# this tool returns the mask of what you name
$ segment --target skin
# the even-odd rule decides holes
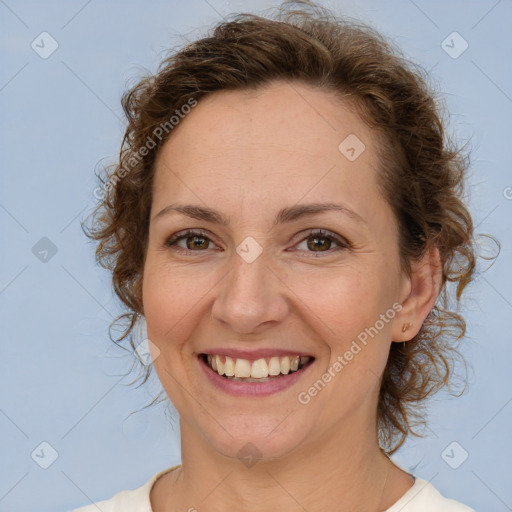
[[[409,341],[419,330],[439,292],[440,275],[439,254],[435,249],[414,265],[411,277],[400,272],[396,221],[377,184],[376,138],[346,101],[335,98],[331,92],[300,83],[276,82],[254,91],[224,91],[205,97],[174,130],[159,152],[156,168],[147,251],[143,279],[143,305],[155,368],[169,398],[180,414],[182,466],[158,479],[150,494],[153,512],[237,510],[247,512],[277,510],[319,512],[329,509],[344,512],[386,510],[413,485],[413,478],[391,463],[380,451],[377,440],[376,413],[380,380],[392,341]],[[236,398],[214,388],[198,366],[197,355],[215,346],[250,349],[275,347],[312,353],[316,359],[310,373],[290,388],[265,398]],[[298,403],[297,394],[306,390],[343,355],[357,336],[397,303],[403,307],[337,375],[307,404]],[[273,227],[272,222],[281,207],[325,201],[344,204],[364,219],[361,223],[340,212],[321,213]],[[231,220],[227,226],[195,219],[176,213],[154,217],[170,203],[192,204],[217,209]],[[200,239],[188,255],[178,251],[187,248],[186,238],[168,248],[164,242],[172,235],[191,227],[206,231],[207,240]],[[355,161],[349,161],[337,147],[350,134],[355,134],[367,147]],[[248,235],[256,240],[264,251],[250,264],[235,251]],[[319,240],[320,249],[315,249],[310,230],[326,229],[350,241],[342,250],[336,241]],[[261,459],[248,469],[236,454],[249,441],[262,453]],[[405,322],[411,325],[405,333],[401,332]]]

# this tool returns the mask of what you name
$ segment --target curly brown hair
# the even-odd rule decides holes
[[[130,346],[135,349],[132,330],[144,313],[142,299],[142,279],[147,245],[155,161],[160,148],[172,134],[171,117],[187,111],[183,108],[216,91],[256,88],[275,80],[301,81],[352,99],[360,115],[378,137],[381,166],[379,184],[398,221],[400,261],[403,271],[410,275],[412,261],[417,260],[433,245],[439,248],[442,265],[442,287],[436,303],[416,336],[408,342],[392,343],[381,385],[378,407],[379,446],[389,454],[397,450],[409,434],[419,435],[415,428],[424,422],[423,401],[446,385],[452,375],[459,340],[465,335],[466,324],[459,312],[461,293],[474,277],[476,254],[471,216],[463,201],[465,174],[469,164],[467,156],[450,141],[445,132],[441,104],[429,85],[426,72],[403,57],[402,53],[373,29],[353,20],[341,19],[325,8],[307,1],[281,3],[275,18],[243,13],[216,25],[209,36],[186,45],[163,60],[156,74],[145,77],[123,95],[122,103],[128,122],[118,161],[101,180],[101,201],[94,210],[92,228],[85,230],[87,236],[97,241],[96,258],[101,267],[111,270],[115,292],[128,310],[113,321],[110,327],[121,320],[128,320],[121,336],[113,341],[119,343],[130,335]],[[148,365],[142,384],[149,378],[152,367]],[[449,281],[457,285],[452,294],[448,286]],[[455,306],[449,307],[451,294],[456,298]]]

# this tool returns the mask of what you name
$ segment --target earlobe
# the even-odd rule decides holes
[[[396,317],[392,332],[392,340],[400,342],[407,341],[413,338],[419,331],[425,319],[433,307],[440,292],[442,276],[442,267],[439,250],[435,245],[427,250],[421,260],[413,262],[411,266],[411,274],[408,278],[408,285],[409,291],[402,303],[402,308],[400,312]]]
[[[406,331],[411,325],[410,323],[407,323],[403,324],[402,328],[402,332],[405,333]]]

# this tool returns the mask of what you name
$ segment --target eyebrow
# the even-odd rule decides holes
[[[344,205],[326,202],[328,203],[314,203],[302,205],[296,205],[283,208],[279,211],[274,220],[273,227],[287,222],[292,222],[298,219],[306,216],[310,216],[326,212],[337,211],[360,223],[367,224],[365,220],[357,213]],[[192,205],[170,204],[164,208],[153,217],[153,221],[171,213],[176,212],[198,220],[220,224],[224,226],[228,226],[230,222],[229,218],[223,215],[222,213],[210,208],[196,205]]]

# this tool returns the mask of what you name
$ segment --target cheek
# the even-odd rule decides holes
[[[164,361],[166,366],[173,367],[173,371],[177,371],[177,366],[180,359],[176,354],[190,355],[192,348],[188,340],[192,339],[201,321],[210,316],[211,297],[222,278],[223,274],[210,267],[201,269],[192,264],[178,265],[172,265],[167,261],[161,261],[159,255],[149,254],[146,262],[143,281],[143,299],[148,337],[158,348],[162,356],[155,363],[155,368]]]
[[[185,341],[190,337],[190,315],[187,315],[195,302],[189,293],[183,292],[183,280],[176,277],[180,273],[167,271],[159,265],[153,265],[149,260],[144,274],[143,291],[144,310],[147,328],[147,334],[155,356],[152,352],[153,367],[163,387],[172,403],[181,407],[183,397],[181,395],[176,381],[183,381],[183,364],[182,351],[186,346]]]
[[[351,371],[367,373],[369,368],[379,374],[387,359],[392,322],[396,311],[392,308],[393,294],[390,283],[378,271],[366,267],[365,271],[348,272],[331,280],[329,286],[329,293],[322,299],[310,289],[308,292],[322,321],[329,329],[323,329],[331,353],[330,358],[331,366],[341,355],[344,366],[351,366]]]
[[[378,281],[377,277],[370,267],[362,265],[358,268],[347,268],[332,272],[323,279],[323,285],[319,282],[310,281],[304,284],[304,293],[308,295],[312,303],[318,302],[319,312],[328,319],[328,323],[333,325],[337,334],[343,338],[374,319],[375,314],[383,300],[383,294],[382,283]],[[320,293],[320,289],[325,289],[326,293]]]
[[[173,340],[180,340],[185,334],[183,330],[188,323],[182,319],[187,318],[187,314],[193,314],[194,305],[198,299],[195,294],[200,295],[191,283],[186,278],[180,277],[180,272],[172,271],[149,260],[146,265],[143,282],[143,302],[148,334],[148,338],[154,342],[162,352],[169,350],[170,346],[174,345]]]

